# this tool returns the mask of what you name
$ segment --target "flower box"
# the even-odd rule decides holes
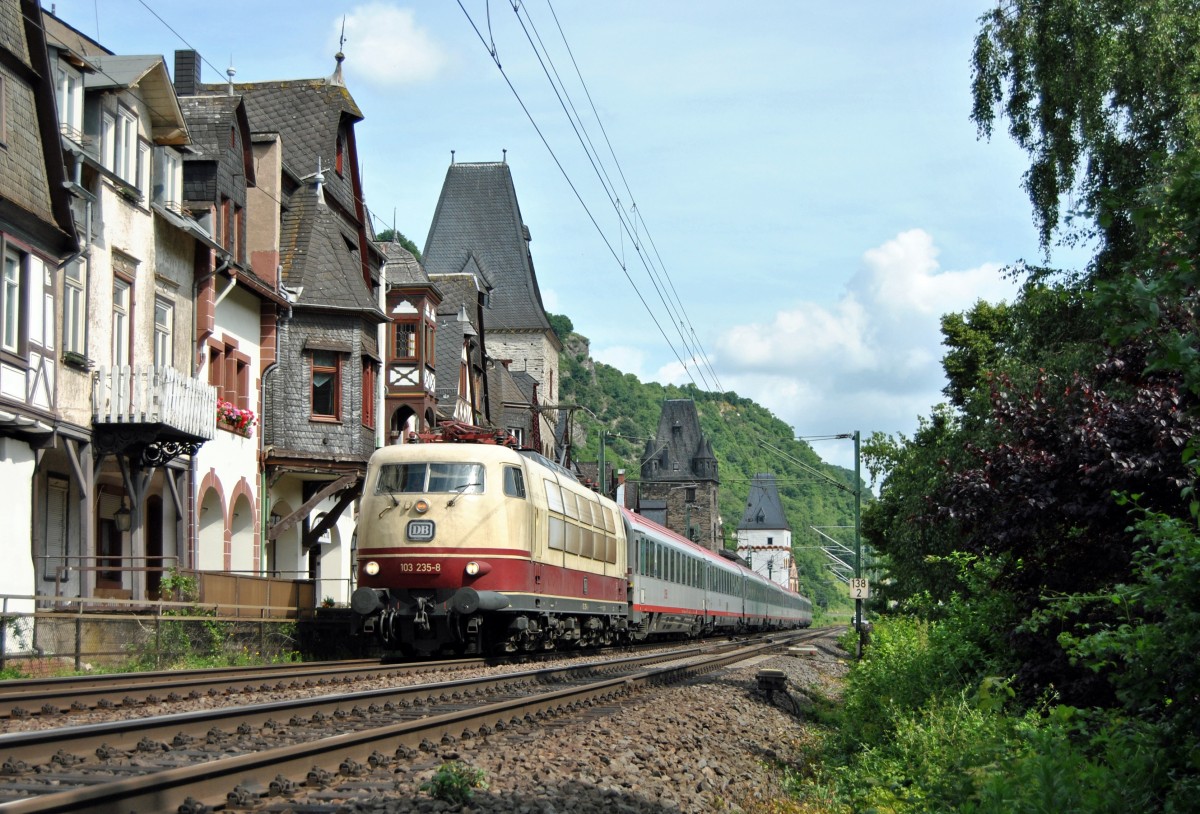
[[[251,437],[256,419],[253,411],[249,409],[241,409],[229,402],[219,401],[217,405],[217,427],[248,437]]]

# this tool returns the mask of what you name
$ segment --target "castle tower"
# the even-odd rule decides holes
[[[641,479],[638,497],[638,512],[713,551],[719,551],[724,547],[718,503],[719,491],[718,464],[710,442],[701,430],[695,403],[688,398],[664,401],[656,436],[647,446],[641,469]]]
[[[755,474],[751,484],[744,514],[737,528],[737,553],[750,564],[752,569],[786,588],[797,589],[796,571],[792,549],[792,535],[790,526],[784,514],[774,475],[770,473]]]

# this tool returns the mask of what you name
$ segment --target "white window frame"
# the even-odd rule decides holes
[[[156,296],[155,301],[154,324],[154,364],[155,368],[173,367],[173,343],[174,305],[172,301],[162,296]]]
[[[155,148],[156,155],[155,168],[158,175],[154,183],[154,188],[157,192],[153,199],[161,205],[178,213],[182,213],[182,157],[174,148],[164,146]]]
[[[3,275],[0,281],[0,349],[14,353],[19,353],[21,348],[21,319],[23,307],[22,298],[24,287],[24,255],[10,246],[5,245],[3,249]]]
[[[64,277],[63,318],[63,351],[84,355],[86,347],[86,267],[83,260],[79,260],[66,266]]]
[[[133,185],[137,185],[138,155],[138,123],[136,115],[128,108],[120,107],[117,114],[115,126],[114,161],[112,169],[120,178]]]
[[[139,139],[137,155],[137,173],[136,182],[143,201],[148,203],[151,199],[152,181],[151,159],[153,148],[149,142]]]
[[[81,75],[76,71],[61,63],[57,67],[57,97],[59,122],[64,133],[74,140],[79,141],[82,137],[83,117],[82,113],[83,101],[83,85]]]
[[[110,111],[103,111],[102,116],[101,136],[103,152],[103,165],[110,171],[116,172],[116,118]]]
[[[113,286],[112,333],[112,362],[115,369],[120,367],[131,364],[130,333],[130,321],[132,298],[132,283],[120,277],[114,277]]]

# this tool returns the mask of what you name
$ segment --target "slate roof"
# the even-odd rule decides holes
[[[192,138],[192,153],[185,156],[185,160],[199,160],[218,161],[223,153],[228,150],[230,129],[238,124],[238,110],[243,98],[236,96],[208,96],[179,96],[179,103],[187,121]],[[250,178],[247,182],[252,184],[254,179]]]
[[[377,244],[385,256],[387,264],[386,271],[386,283],[388,287],[420,285],[432,287],[432,282],[422,266],[415,256],[398,242],[390,242]]]
[[[785,516],[778,492],[774,473],[761,473],[754,476],[751,483],[745,512],[737,527],[738,530],[790,530],[791,528]]]
[[[331,210],[318,196],[315,185],[310,184],[295,192],[290,201],[291,207],[283,213],[281,228],[280,258],[286,284],[293,290],[302,286],[303,290],[296,302],[301,306],[326,307],[369,311],[381,321],[387,320],[363,282],[361,265],[357,250],[358,236],[347,222]]]
[[[505,162],[455,163],[449,167],[429,232],[423,255],[427,272],[436,280],[439,275],[478,269],[485,271],[493,288],[488,313],[489,328],[497,331],[514,330],[551,331],[537,284],[528,244],[528,230],[522,220],[509,167]]]
[[[642,476],[644,480],[686,482],[700,480],[717,480],[717,462],[711,444],[700,428],[698,415],[694,401],[690,399],[669,399],[664,401],[655,438],[648,442],[642,466]],[[656,461],[658,465],[657,472],[652,467]]]
[[[234,91],[244,98],[252,131],[259,132],[269,131],[281,134],[284,151],[283,161],[285,169],[298,179],[315,173],[321,157],[322,166],[332,174],[338,130],[343,114],[355,122],[365,118],[347,89],[324,78],[314,79],[234,84]],[[227,92],[227,84],[204,84],[205,93],[223,94]],[[353,212],[353,202],[346,200],[345,205]]]

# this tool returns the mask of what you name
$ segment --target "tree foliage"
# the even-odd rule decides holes
[[[414,242],[401,233],[393,229],[386,229],[376,235],[376,242],[383,243],[396,242],[412,254],[420,262],[422,258],[420,251]]]

